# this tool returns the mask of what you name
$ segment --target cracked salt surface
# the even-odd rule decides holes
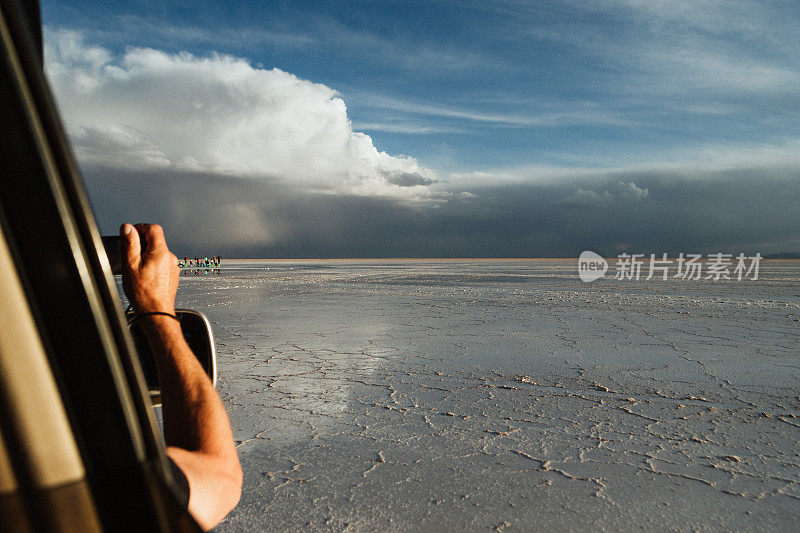
[[[576,276],[574,261],[529,260],[521,261],[381,261],[227,262],[221,276],[181,278],[178,304],[207,312],[214,326],[219,350],[219,390],[230,415],[245,474],[244,493],[238,508],[218,527],[219,531],[286,530],[304,527],[319,530],[541,530],[721,529],[798,530],[800,513],[800,387],[797,350],[800,321],[800,261],[764,262],[760,280],[739,282],[603,280],[585,285]]]

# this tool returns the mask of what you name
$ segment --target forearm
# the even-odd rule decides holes
[[[186,342],[177,321],[169,317],[156,315],[143,318],[142,325],[154,354],[161,387],[165,440],[167,446],[176,446],[188,450],[217,455],[235,454],[231,429],[223,406],[209,378]]]
[[[190,490],[189,509],[204,529],[211,529],[238,503],[242,482],[242,473],[229,422],[221,401],[206,373],[184,339],[179,323],[171,317],[156,315],[143,318],[143,328],[154,354],[161,387],[166,452],[181,469],[188,479]]]

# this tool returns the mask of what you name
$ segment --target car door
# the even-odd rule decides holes
[[[199,529],[176,496],[135,350],[121,313],[120,301],[81,180],[42,71],[41,37],[37,5],[17,0],[0,0],[0,233],[0,289],[0,423],[0,529],[73,530],[77,520],[83,530],[194,530]]]

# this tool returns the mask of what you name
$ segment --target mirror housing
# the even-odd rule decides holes
[[[179,320],[184,337],[203,368],[215,387],[217,382],[217,372],[216,349],[213,333],[209,320],[203,313],[197,311],[185,309],[176,309],[176,315]],[[161,390],[153,354],[145,335],[138,322],[130,323],[136,313],[128,312],[125,317],[128,319],[130,332],[134,341],[153,405],[161,405]]]

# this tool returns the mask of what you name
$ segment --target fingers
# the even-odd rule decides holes
[[[120,227],[121,244],[121,256],[129,269],[134,269],[138,267],[144,258],[156,256],[166,253],[171,253],[167,247],[163,230],[161,226],[154,224],[149,224],[141,223],[134,225],[126,223]]]
[[[161,253],[168,250],[163,230],[161,226],[156,224],[149,224],[142,223],[134,225],[143,240],[142,254],[146,256]]]
[[[123,261],[123,268],[130,270],[137,269],[141,261],[141,245],[138,231],[131,224],[125,223],[120,227],[120,256]]]

